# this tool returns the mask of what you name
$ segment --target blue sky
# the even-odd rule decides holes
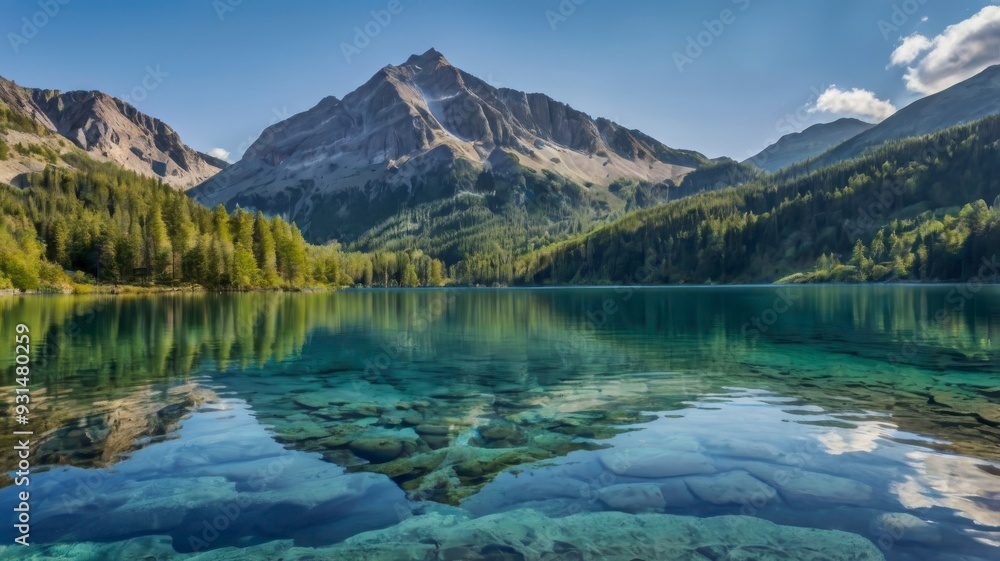
[[[542,92],[595,116],[604,116],[647,133],[672,146],[744,159],[791,130],[860,111],[878,119],[949,82],[949,76],[964,69],[933,67],[952,42],[937,38],[948,26],[964,21],[997,2],[981,0],[714,0],[683,1],[525,0],[480,2],[401,0],[330,2],[295,0],[176,0],[169,2],[114,2],[71,0],[5,1],[0,8],[0,26],[8,43],[0,47],[0,74],[27,86],[60,89],[98,89],[129,100],[141,110],[172,125],[187,143],[200,150],[225,149],[235,160],[263,128],[278,119],[308,109],[326,95],[344,96],[382,67],[435,46],[454,64],[498,86]],[[982,50],[992,49],[993,20],[968,31]],[[982,65],[983,57],[1000,59],[1000,47],[967,63]],[[900,64],[889,65],[903,38],[919,34],[895,55]],[[357,31],[367,28],[376,34],[355,42]],[[23,18],[45,24],[25,27]],[[345,57],[344,44],[355,46]],[[687,47],[701,39],[700,49]],[[371,11],[381,12],[382,25]]]

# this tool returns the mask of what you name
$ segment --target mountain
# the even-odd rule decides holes
[[[21,87],[11,81],[0,78],[0,106],[9,122],[18,122],[21,126],[7,127],[7,144],[44,146],[58,153],[64,148],[53,139],[51,133],[66,139],[95,160],[114,162],[124,168],[146,176],[158,178],[178,189],[187,189],[210,178],[226,166],[225,162],[200,153],[185,145],[175,131],[163,122],[147,115],[121,100],[99,91],[74,91],[66,92]],[[0,164],[0,180],[9,182],[20,174],[37,170],[37,164],[29,161]]]
[[[755,165],[764,170],[773,172],[792,164],[807,160],[821,154],[870,129],[876,125],[851,118],[843,118],[833,122],[813,125],[800,132],[785,135],[756,155],[744,162]]]
[[[406,208],[471,193],[481,197],[488,193],[482,186],[499,177],[513,178],[515,198],[533,197],[525,188],[532,176],[575,185],[584,190],[576,200],[585,206],[597,199],[607,199],[609,185],[624,178],[655,184],[675,181],[708,161],[700,153],[670,148],[638,131],[628,129],[606,119],[594,118],[542,94],[497,88],[451,65],[441,53],[432,49],[397,66],[387,65],[360,87],[343,98],[327,97],[309,110],[267,128],[237,163],[190,193],[208,206],[224,203],[229,209],[237,205],[281,214],[296,222],[310,241],[351,240]]]
[[[921,99],[900,110],[876,126],[848,140],[821,157],[812,167],[819,166],[851,158],[860,154],[866,150],[889,141],[930,133],[973,121],[1000,112],[1000,65],[993,65],[975,76],[940,92]]]
[[[766,283],[784,279],[790,282],[874,282],[910,280],[953,281],[977,278],[983,282],[997,282],[996,257],[1000,249],[1000,114],[975,122],[883,145],[862,156],[799,174],[770,174],[736,188],[702,192],[679,201],[633,212],[586,234],[526,254],[517,260],[514,282],[563,284]]]

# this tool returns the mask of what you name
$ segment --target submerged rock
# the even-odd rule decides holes
[[[446,448],[450,445],[451,441],[448,435],[450,430],[448,426],[438,425],[421,424],[414,427],[414,430],[420,437],[432,450],[436,450]]]
[[[396,459],[403,451],[403,444],[401,441],[389,438],[362,438],[357,440],[352,441],[349,445],[351,452],[361,458],[369,461],[373,463],[384,463]]]
[[[601,443],[585,440],[576,439],[566,435],[551,433],[544,433],[533,437],[530,441],[530,445],[546,451],[558,456],[564,456],[574,451],[583,450],[597,450],[611,448],[610,444]]]
[[[717,505],[752,505],[757,508],[776,499],[777,495],[775,489],[744,471],[734,471],[710,476],[693,476],[685,479],[688,487],[701,500]]]
[[[373,403],[353,403],[341,407],[340,412],[347,418],[354,418],[358,419],[367,418],[373,418],[378,417],[385,410],[380,406]]]
[[[524,444],[527,440],[524,435],[522,430],[512,422],[504,420],[495,420],[478,430],[479,438],[475,439],[475,443],[480,443],[490,447],[512,447]]]
[[[444,436],[448,435],[450,430],[448,426],[441,425],[421,424],[414,429],[417,434],[423,436],[427,435],[438,436]]]
[[[467,459],[455,462],[454,469],[457,475],[464,479],[475,481],[487,477],[491,477],[507,468],[521,465],[553,457],[549,453],[539,450],[527,448],[507,449],[496,449],[466,448],[463,452]]]
[[[326,450],[340,448],[347,446],[361,433],[362,428],[354,425],[340,425],[327,428],[327,436],[317,441],[315,446]]]
[[[936,545],[941,543],[942,538],[940,528],[915,516],[905,513],[884,513],[877,516],[873,523],[875,535],[887,535],[897,542],[906,543],[916,543],[926,545]]]
[[[659,486],[652,483],[636,483],[634,484],[623,484],[613,485],[599,489],[595,493],[598,500],[611,509],[626,512],[662,511],[665,507],[666,502]]]
[[[328,435],[327,429],[320,425],[309,420],[297,420],[287,423],[283,423],[275,429],[276,436],[275,437],[277,441],[285,443],[298,443],[304,441],[323,438]]]
[[[691,506],[698,503],[698,499],[692,494],[682,478],[666,479],[658,483],[667,508],[682,508]]]
[[[424,417],[420,413],[414,412],[410,412],[402,415],[401,418],[401,425],[408,427],[415,427],[419,425],[424,422]]]
[[[234,502],[237,497],[236,485],[222,477],[211,476],[127,482],[115,493],[106,497],[106,501],[121,504],[94,517],[85,517],[76,531],[91,538],[102,539],[119,538],[141,534],[167,533],[180,525],[193,511],[206,510],[210,506]]]
[[[708,439],[705,444],[706,448],[712,453],[727,456],[777,462],[784,461],[784,453],[774,445],[764,442],[758,442],[719,437]]]
[[[672,435],[665,438],[655,440],[657,447],[672,450],[695,452],[701,451],[701,445],[697,438],[686,435]]]
[[[402,457],[385,463],[360,466],[364,470],[383,474],[393,479],[412,480],[426,475],[438,467],[444,460],[447,453],[446,449],[406,457]]]
[[[329,399],[320,394],[303,394],[292,399],[292,403],[301,408],[309,410],[317,410],[325,408],[329,405]]]
[[[760,561],[879,561],[885,559],[873,543],[860,536],[843,532],[781,526],[756,518],[740,516],[725,516],[703,519],[662,514],[628,514],[616,512],[586,512],[559,518],[551,518],[535,510],[522,509],[472,519],[456,514],[432,514],[411,517],[391,528],[357,535],[336,546],[316,549],[290,548],[280,552],[271,544],[238,550],[226,549],[208,552],[192,558],[196,561],[256,560],[281,558],[286,561],[304,561],[308,559],[336,559],[340,561],[561,561],[566,560],[599,561],[667,560],[674,561],[703,561],[707,559],[742,559]]]
[[[662,478],[689,475],[715,473],[716,469],[707,457],[699,453],[649,448],[633,448],[624,450],[614,450],[601,455],[600,460],[603,465],[617,475],[646,478]]]
[[[813,508],[817,506],[844,505],[865,506],[872,500],[873,489],[866,484],[846,478],[792,468],[749,462],[744,465],[745,469],[756,477],[777,488],[781,495],[791,506],[799,508]]]
[[[301,561],[327,559],[342,561],[489,561],[508,560],[539,561],[630,561],[639,560],[702,561],[709,559],[769,561],[885,561],[877,546],[861,536],[844,532],[783,526],[748,516],[723,516],[703,519],[663,514],[628,514],[617,512],[588,512],[553,518],[535,510],[520,509],[473,519],[462,513],[440,512],[412,516],[391,527],[355,535],[336,545],[316,548],[294,546],[292,541],[275,541],[243,548],[227,547],[192,554],[175,552],[168,537],[150,536],[120,542],[37,545],[25,551],[19,546],[0,547],[0,557],[16,552],[18,558],[33,561],[53,559],[86,559],[114,561],[153,559],[157,561],[266,561]]]
[[[244,494],[241,498],[241,503],[256,506],[292,505],[308,509],[321,505],[334,503],[342,504],[367,496],[402,496],[402,492],[391,482],[379,475],[372,473],[354,473],[340,474],[335,467],[321,467],[308,471],[297,471],[289,476],[298,478],[296,484],[282,487],[279,482],[267,487],[264,491]]]

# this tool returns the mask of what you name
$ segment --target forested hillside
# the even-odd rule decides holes
[[[667,189],[639,181],[621,180],[601,189],[579,185],[552,173],[538,173],[523,167],[511,173],[497,174],[479,171],[466,164],[456,166],[447,182],[458,192],[455,196],[424,203],[403,210],[371,229],[349,246],[353,249],[362,251],[419,249],[454,266],[459,281],[477,282],[481,278],[473,272],[483,272],[480,263],[489,262],[492,269],[507,271],[503,276],[492,281],[509,281],[517,255],[590,230],[624,213],[626,209],[637,209],[665,201]]]
[[[449,264],[453,281],[462,284],[511,284],[517,280],[516,261],[524,254],[590,231],[632,212],[702,192],[746,183],[764,175],[758,168],[723,158],[709,162],[703,167],[684,176],[679,185],[669,181],[655,184],[637,179],[618,179],[605,188],[590,184],[580,185],[550,172],[539,173],[522,166],[507,172],[479,171],[467,165],[456,165],[444,181],[459,193],[455,196],[424,203],[403,210],[368,231],[347,247],[360,251],[417,249]]]
[[[860,157],[808,173],[763,177],[741,187],[705,193],[628,215],[610,225],[523,256],[516,264],[516,278],[523,283],[632,283],[771,282],[793,274],[789,281],[959,280],[998,273],[981,265],[995,262],[1000,246],[1000,119],[996,116],[931,135],[891,142]]]
[[[78,289],[94,282],[168,286],[190,284],[225,289],[280,288],[294,289],[314,285],[339,286],[358,284],[410,285],[442,285],[445,279],[443,264],[416,251],[345,253],[335,244],[314,247],[305,242],[297,228],[278,217],[271,218],[238,209],[228,214],[221,206],[211,211],[158,180],[143,177],[112,164],[99,163],[73,153],[60,156],[75,169],[58,169],[51,166],[27,178],[28,187],[22,189],[0,184],[0,288],[63,290],[76,283]]]
[[[0,289],[83,290],[96,283],[159,286],[198,285],[214,289],[299,288],[311,286],[439,286],[443,284],[686,283],[955,280],[995,275],[1000,243],[1000,116],[932,135],[892,142],[859,158],[812,171],[801,165],[771,176],[732,161],[721,161],[690,174],[679,186],[620,179],[599,192],[553,175],[524,170],[505,175],[457,169],[455,180],[469,187],[458,196],[405,210],[368,233],[345,251],[338,244],[308,245],[297,228],[281,218],[241,210],[207,209],[165,184],[73,152],[36,153],[29,145],[0,145],[0,158],[20,157],[61,163],[26,177],[24,189],[0,184]],[[649,208],[642,208],[692,193],[698,194]]]

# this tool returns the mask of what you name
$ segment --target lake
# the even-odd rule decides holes
[[[346,560],[691,559],[859,559],[985,561],[1000,556],[1000,287],[964,286],[867,286],[374,290],[295,294],[281,293],[18,297],[2,298],[4,354],[0,455],[7,475],[2,479],[3,559],[342,559]],[[31,435],[30,547],[10,545],[15,535],[17,429]],[[14,424],[14,336],[17,322],[29,326],[32,341],[29,424]]]

